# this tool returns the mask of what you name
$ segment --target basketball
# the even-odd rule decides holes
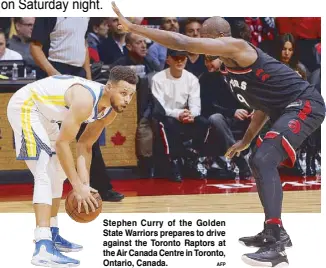
[[[92,221],[96,219],[101,212],[102,210],[102,201],[101,196],[97,193],[92,193],[93,197],[97,200],[98,204],[98,208],[95,208],[95,212],[92,212],[90,206],[88,206],[89,210],[89,214],[86,214],[85,208],[84,207],[82,203],[81,207],[81,211],[82,212],[78,213],[78,204],[77,200],[73,194],[72,195],[73,191],[70,191],[67,196],[65,202],[65,209],[68,215],[75,221],[81,223],[87,223]]]

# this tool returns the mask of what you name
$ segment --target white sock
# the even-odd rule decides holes
[[[35,241],[37,242],[41,240],[52,240],[52,234],[50,228],[51,227],[36,227],[35,232],[34,230]]]
[[[58,227],[58,217],[57,216],[55,217],[51,217],[50,222],[50,226],[53,227]]]

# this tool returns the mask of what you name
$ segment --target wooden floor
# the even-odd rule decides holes
[[[142,212],[147,213],[209,213],[249,213],[262,212],[261,207],[257,192],[251,193],[221,194],[182,195],[154,196],[146,196],[126,197],[122,202],[118,203],[104,202],[102,213],[138,213]],[[290,191],[284,192],[283,205],[283,213],[321,213],[321,190],[314,190],[312,191]],[[0,202],[0,212],[5,213],[16,213],[33,212],[31,201],[21,201],[19,202]],[[62,202],[60,212],[64,212],[64,202]]]

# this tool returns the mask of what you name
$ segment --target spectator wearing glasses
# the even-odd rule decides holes
[[[36,66],[32,56],[30,52],[30,41],[35,21],[34,17],[18,17],[14,18],[14,24],[16,32],[16,35],[13,35],[8,41],[8,47],[22,55],[23,58],[28,66]]]

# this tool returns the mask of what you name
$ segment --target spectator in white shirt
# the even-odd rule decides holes
[[[179,166],[180,157],[184,156],[182,133],[187,138],[192,139],[192,145],[195,150],[200,151],[204,143],[208,128],[208,122],[200,115],[201,111],[200,88],[198,79],[192,74],[184,69],[187,61],[187,52],[181,51],[168,50],[167,55],[167,63],[170,67],[154,75],[152,82],[152,92],[154,97],[163,108],[166,113],[158,118],[158,119],[165,149],[165,152],[169,157],[172,169],[172,180],[180,182],[182,179]]]
[[[23,60],[22,55],[15,51],[11,50],[7,48],[6,47],[6,40],[4,32],[0,31],[0,61],[9,60]]]

